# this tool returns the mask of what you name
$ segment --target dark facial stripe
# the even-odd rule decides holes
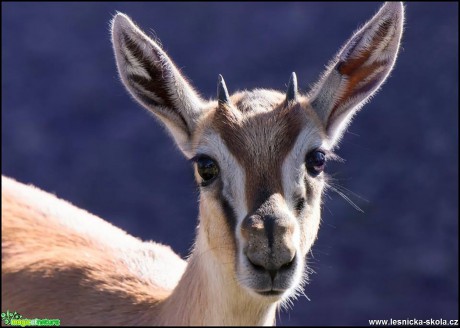
[[[295,198],[294,196],[295,202],[295,206],[296,214],[299,216],[305,207],[305,198],[301,196],[296,196]],[[308,194],[308,191],[307,192]]]
[[[236,239],[235,234],[236,226],[237,222],[236,213],[234,209],[228,200],[223,194],[223,182],[219,179],[211,185],[204,187],[201,186],[201,188],[211,188],[215,199],[219,204],[223,213],[224,217],[224,222],[228,230],[228,234],[232,240],[234,246],[237,247]]]
[[[306,177],[305,175],[304,181],[306,193],[306,200],[308,204],[311,204],[312,200],[312,189],[308,181],[307,175]]]
[[[235,212],[234,210],[226,198],[221,194],[220,201],[221,206],[225,216],[225,218],[229,228],[232,233],[232,236],[235,230],[237,221],[236,218]]]

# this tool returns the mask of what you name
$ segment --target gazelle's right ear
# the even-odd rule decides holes
[[[134,98],[163,122],[173,136],[180,149],[184,152],[187,157],[191,157],[190,150],[191,136],[203,111],[204,103],[199,96],[187,82],[161,47],[144,33],[131,21],[129,17],[121,13],[117,13],[112,21],[112,41],[119,74],[121,79],[125,86]]]

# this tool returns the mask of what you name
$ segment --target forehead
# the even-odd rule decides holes
[[[257,158],[258,162],[264,162],[271,167],[277,162],[281,161],[292,148],[302,130],[308,128],[316,132],[318,140],[325,134],[318,119],[311,109],[306,99],[290,105],[285,105],[285,95],[279,92],[271,90],[256,90],[237,93],[231,97],[231,105],[219,105],[210,114],[205,125],[204,129],[211,129],[219,135],[234,156],[243,164],[249,164]]]

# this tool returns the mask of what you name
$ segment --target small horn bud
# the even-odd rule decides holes
[[[222,76],[222,75],[219,74],[218,78],[218,82],[217,93],[218,102],[223,104],[224,103],[230,104],[230,99],[225,82]]]
[[[292,72],[288,85],[286,95],[286,102],[288,102],[293,101],[297,99],[298,89],[296,73],[294,72]]]

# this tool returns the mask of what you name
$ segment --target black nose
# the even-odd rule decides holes
[[[259,262],[256,258],[251,259],[250,252],[247,256],[249,262],[254,269],[255,270],[261,273],[267,272],[270,276],[273,282],[276,276],[280,272],[288,271],[293,268],[295,263],[296,257],[295,252],[289,260],[281,262],[277,261],[268,261],[263,263]]]

